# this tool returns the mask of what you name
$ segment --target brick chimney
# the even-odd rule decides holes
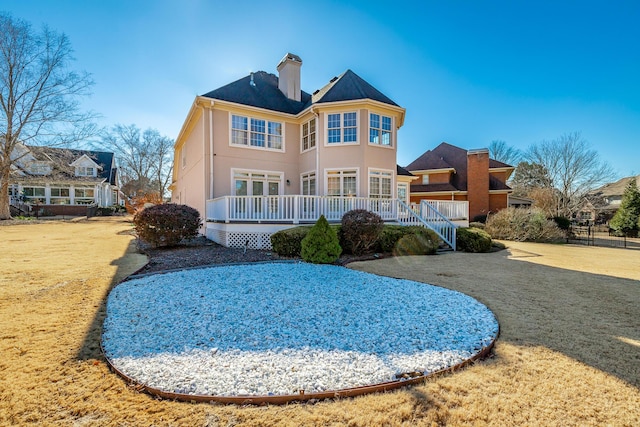
[[[300,72],[302,61],[300,57],[291,53],[287,53],[278,64],[277,69],[279,74],[278,87],[283,94],[288,98],[297,101],[301,101],[301,83]]]
[[[467,153],[467,197],[469,204],[469,220],[471,221],[478,215],[487,215],[489,211],[489,152],[487,148],[470,150]]]

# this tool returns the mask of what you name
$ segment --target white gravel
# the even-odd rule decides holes
[[[120,284],[109,294],[102,346],[114,366],[140,383],[169,392],[220,396],[293,394],[337,390],[395,380],[397,374],[412,372],[428,373],[455,365],[475,355],[498,335],[498,324],[492,312],[473,298],[457,292],[417,282],[382,277],[337,266],[299,263],[267,263],[205,268],[144,277]]]

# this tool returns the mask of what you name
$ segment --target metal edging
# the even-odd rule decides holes
[[[450,367],[424,375],[417,376],[407,379],[397,380],[357,387],[319,392],[313,392],[307,393],[302,389],[299,394],[277,395],[252,395],[232,396],[210,395],[200,395],[170,392],[151,387],[135,380],[114,366],[110,359],[106,355],[101,340],[100,347],[105,359],[111,370],[124,379],[126,383],[136,390],[163,399],[189,402],[233,404],[238,405],[265,405],[270,404],[279,405],[296,402],[358,396],[373,393],[389,391],[410,385],[414,385],[433,377],[456,371],[486,356],[492,351],[500,331],[499,329],[496,336],[489,345],[483,348],[471,358]]]

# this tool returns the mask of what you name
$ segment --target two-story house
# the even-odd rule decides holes
[[[119,204],[120,200],[114,152],[106,152],[46,147],[30,146],[18,144],[11,155],[15,159],[11,172],[11,181],[9,186],[10,202],[17,213],[32,213],[35,205],[42,215],[86,215],[87,204],[105,207]]]
[[[468,219],[472,220],[476,217],[485,215],[506,208],[509,203],[509,194],[513,191],[506,183],[515,167],[490,158],[488,149],[466,150],[444,142],[432,150],[428,150],[404,168],[419,178],[411,183],[410,192],[410,199],[412,203],[417,204],[424,200],[438,201],[436,200],[463,201],[468,203]]]
[[[351,70],[331,79],[327,85],[311,93],[301,90],[301,58],[287,53],[277,66],[278,75],[259,71],[195,98],[176,141],[172,185],[172,202],[195,207],[206,220],[203,232],[212,240],[227,246],[270,247],[269,236],[275,231],[301,223],[313,222],[322,214],[335,221],[349,208],[365,208],[379,212],[388,219],[397,214],[394,203],[398,199],[408,202],[412,176],[395,165],[398,145],[397,130],[403,125],[405,110]]]

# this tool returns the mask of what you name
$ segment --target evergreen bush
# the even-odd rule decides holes
[[[174,246],[180,243],[184,239],[196,237],[201,223],[201,219],[198,211],[190,206],[174,204],[162,204],[149,207],[137,212],[133,219],[134,225],[139,238],[149,243],[154,247],[167,246]]]
[[[343,248],[355,255],[361,255],[372,251],[384,226],[384,222],[378,214],[362,209],[356,209],[346,212],[343,216],[341,222],[341,237],[343,242]]]
[[[482,229],[476,228],[457,228],[457,237],[456,242],[457,250],[466,252],[479,253],[489,252],[492,247],[492,240],[490,235]]]
[[[620,206],[613,217],[610,222],[610,226],[616,233],[632,237],[637,236],[640,228],[640,192],[636,183],[636,179],[631,179],[623,194]]]
[[[301,256],[305,261],[318,264],[326,264],[335,262],[339,257],[342,251],[339,242],[338,237],[334,229],[330,227],[324,215],[322,215],[301,242]]]
[[[273,251],[282,256],[291,257],[295,257],[300,256],[302,248],[302,241],[306,236],[311,228],[307,226],[303,226],[282,230],[275,233],[270,236]]]
[[[423,255],[432,255],[437,252],[438,244],[434,244],[434,241],[425,233],[411,233],[403,236],[398,240],[392,252],[394,256]]]

